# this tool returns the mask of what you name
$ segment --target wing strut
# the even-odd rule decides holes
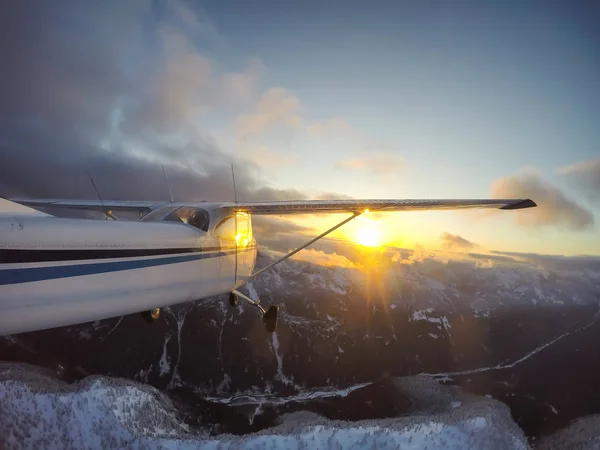
[[[261,312],[265,326],[268,332],[272,333],[276,330],[279,306],[275,305],[271,305],[266,311],[260,304],[260,300],[256,301],[236,290],[233,290],[229,295],[229,302],[231,306],[236,306],[239,299],[246,301],[251,305],[257,307]],[[297,253],[327,235],[344,225],[362,213],[357,211],[349,217],[319,235],[311,240],[270,264],[251,275],[246,282],[266,271]]]
[[[280,263],[324,237],[347,223],[362,213],[360,212],[354,212],[352,215],[324,232],[301,246],[265,267],[250,275],[249,280],[255,277],[268,270],[274,266]]]

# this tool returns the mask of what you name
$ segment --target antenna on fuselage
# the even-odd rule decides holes
[[[234,194],[234,200],[236,204],[238,203],[237,192],[235,179],[234,166],[235,165],[231,164],[231,168],[233,184]]]
[[[163,172],[165,180],[166,185],[169,193],[170,199],[170,200],[173,204],[174,200],[170,186],[168,180],[165,168],[164,169],[164,165],[161,165]]]
[[[105,209],[103,200],[95,183],[89,171],[86,171],[93,187],[97,195],[97,196],[101,203],[103,211],[104,211],[107,219],[109,218],[113,220],[116,220],[116,218],[112,213],[110,210]]]
[[[234,216],[235,230],[235,255],[234,278],[234,286],[238,285],[237,284],[238,260],[238,223],[237,210]],[[231,168],[233,184],[234,194],[234,200],[237,206],[238,201],[237,196],[237,192],[235,180],[234,166],[235,165],[231,164]]]
[[[103,200],[91,175],[88,170],[87,172],[88,176],[95,191],[99,200],[100,200],[102,207],[104,207],[104,205]]]

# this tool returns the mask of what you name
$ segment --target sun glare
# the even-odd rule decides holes
[[[359,244],[366,247],[376,247],[382,245],[382,239],[381,232],[374,222],[369,221],[361,225],[356,234],[355,241]]]

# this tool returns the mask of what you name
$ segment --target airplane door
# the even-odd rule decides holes
[[[245,213],[238,213],[234,216],[230,216],[225,218],[219,222],[215,229],[215,235],[219,241],[223,255],[219,260],[219,269],[220,277],[224,283],[231,285],[226,289],[230,289],[234,286],[239,286],[243,281],[247,280],[254,267],[256,255],[256,246],[252,235],[252,231],[250,215]]]
[[[237,249],[236,276],[237,283],[246,281],[253,272],[256,256],[256,247],[252,232],[251,218],[250,214],[241,212],[236,214],[236,245]]]
[[[218,260],[219,281],[223,291],[234,289],[236,277],[236,234],[237,236],[235,216],[229,216],[220,221],[215,228],[214,234],[218,241],[220,248],[220,256]]]

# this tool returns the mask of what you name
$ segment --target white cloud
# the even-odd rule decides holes
[[[404,169],[406,164],[404,159],[402,156],[392,153],[377,152],[365,156],[344,160],[337,163],[339,168],[368,172],[374,175],[390,175],[398,172]]]
[[[312,137],[323,137],[338,134],[342,134],[351,131],[351,127],[347,122],[340,118],[332,118],[327,120],[314,122],[307,124],[306,129],[307,134]]]
[[[303,108],[299,98],[287,89],[274,87],[263,93],[250,113],[238,117],[236,123],[236,136],[242,141],[259,136],[269,130],[277,127],[281,127],[300,131],[313,138],[320,138],[333,136],[341,134],[346,134],[352,131],[350,125],[341,118],[336,117],[320,121],[309,121],[302,113]]]
[[[304,249],[292,257],[295,259],[326,267],[332,267],[355,268],[354,263],[344,256],[334,253],[325,253],[324,251],[312,249]]]
[[[261,96],[251,113],[238,117],[236,125],[236,134],[238,138],[244,140],[261,134],[270,128],[276,126],[281,126],[291,128],[298,128],[303,126],[305,122],[303,118],[297,113],[300,108],[300,101],[294,94],[283,88],[274,87],[268,90]]]
[[[583,161],[564,167],[559,170],[559,173],[567,178],[573,185],[578,187],[582,192],[594,199],[600,199],[600,156],[589,160]]]
[[[262,168],[279,168],[292,166],[297,162],[297,158],[289,154],[274,151],[266,147],[258,147],[260,148],[255,148],[245,153],[246,158],[253,162],[258,166]]]
[[[442,248],[449,249],[471,250],[478,247],[478,245],[466,239],[459,235],[454,235],[445,231],[440,237]]]
[[[554,226],[578,231],[592,228],[594,224],[594,218],[591,212],[580,205],[575,201],[569,198],[558,188],[545,181],[536,171],[526,170],[512,176],[502,178],[492,183],[492,198],[530,198],[537,203],[538,207],[521,210],[513,211],[516,223],[521,226],[537,228],[547,226]]]
[[[221,90],[225,98],[234,103],[249,103],[254,99],[256,87],[259,80],[266,70],[266,66],[258,59],[251,59],[242,72],[238,72],[228,73],[224,75],[221,81]]]

